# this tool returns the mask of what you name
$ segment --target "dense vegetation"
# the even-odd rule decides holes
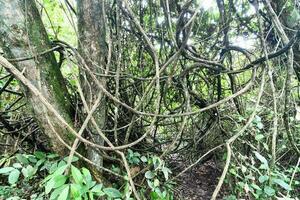
[[[216,174],[203,174],[204,179],[215,178],[209,194],[196,196],[200,199],[299,199],[300,190],[300,2],[292,0],[142,0],[0,0],[0,152],[0,199],[77,199],[151,199],[156,200],[191,199],[182,187],[186,174],[200,166],[209,166],[215,168]],[[187,182],[199,184],[195,178]]]

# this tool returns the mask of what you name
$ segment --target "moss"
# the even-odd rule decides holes
[[[23,1],[13,0],[8,3],[6,3],[0,7],[0,44],[5,53],[8,58],[31,56],[51,48],[51,45],[37,9],[34,1]],[[58,66],[53,52],[35,58],[34,62],[26,61],[19,64],[19,70],[23,70],[23,67],[30,67],[29,73],[36,73],[34,74],[27,74],[27,78],[33,82],[36,86],[41,84],[46,91],[48,100],[69,124],[72,124],[72,108],[66,86],[62,75]],[[63,127],[61,127],[58,121],[52,115],[54,125],[57,131],[66,142],[70,144],[74,141],[75,137]],[[57,140],[51,130],[47,130],[47,121],[41,116],[37,116],[40,126],[47,134],[52,141],[53,146],[61,145],[59,142],[57,145]],[[31,105],[35,113],[44,113],[40,110],[42,107],[42,103],[35,99],[36,97],[28,95],[28,98],[33,105]]]

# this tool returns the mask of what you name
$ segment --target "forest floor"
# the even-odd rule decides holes
[[[188,171],[181,175],[178,180],[178,184],[175,190],[176,199],[181,200],[208,200],[210,199],[217,184],[219,178],[221,174],[221,170],[217,167],[215,162],[212,159],[202,164],[199,164],[195,166]],[[179,171],[185,169],[188,165],[180,161],[178,164]],[[221,191],[218,199],[222,200],[222,196],[225,196],[225,192]]]

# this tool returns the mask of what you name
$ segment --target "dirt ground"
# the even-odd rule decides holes
[[[177,186],[174,193],[177,200],[208,200],[210,199],[215,188],[218,180],[221,174],[221,170],[217,168],[216,164],[211,160],[203,164],[199,164],[195,166],[180,177],[179,177]],[[182,170],[189,165],[187,165],[179,162],[179,170]],[[222,200],[225,192],[221,191],[218,199]]]

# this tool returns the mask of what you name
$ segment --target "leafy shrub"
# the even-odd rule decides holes
[[[96,184],[90,172],[87,168],[79,168],[74,165],[79,158],[74,157],[70,166],[66,165],[68,157],[61,159],[57,154],[46,154],[42,152],[36,152],[32,155],[24,154],[18,154],[9,158],[3,158],[4,167],[0,168],[0,173],[4,179],[6,186],[0,186],[0,198],[9,199],[14,200],[28,198],[35,200],[49,199],[52,200],[92,200],[101,197],[108,200],[115,199],[120,199],[133,200],[132,188],[130,186],[126,172],[115,166],[112,166],[112,170],[120,174],[124,174],[124,180],[120,186],[114,183],[112,187],[105,187],[100,183]],[[141,156],[140,154],[129,149],[126,156],[131,167],[139,165],[142,167],[151,167],[144,175],[146,181],[139,191],[143,197],[150,196],[150,200],[169,200],[173,199],[171,193],[172,183],[168,182],[171,173],[170,169],[166,167],[165,162],[158,157],[150,155],[146,156]]]

